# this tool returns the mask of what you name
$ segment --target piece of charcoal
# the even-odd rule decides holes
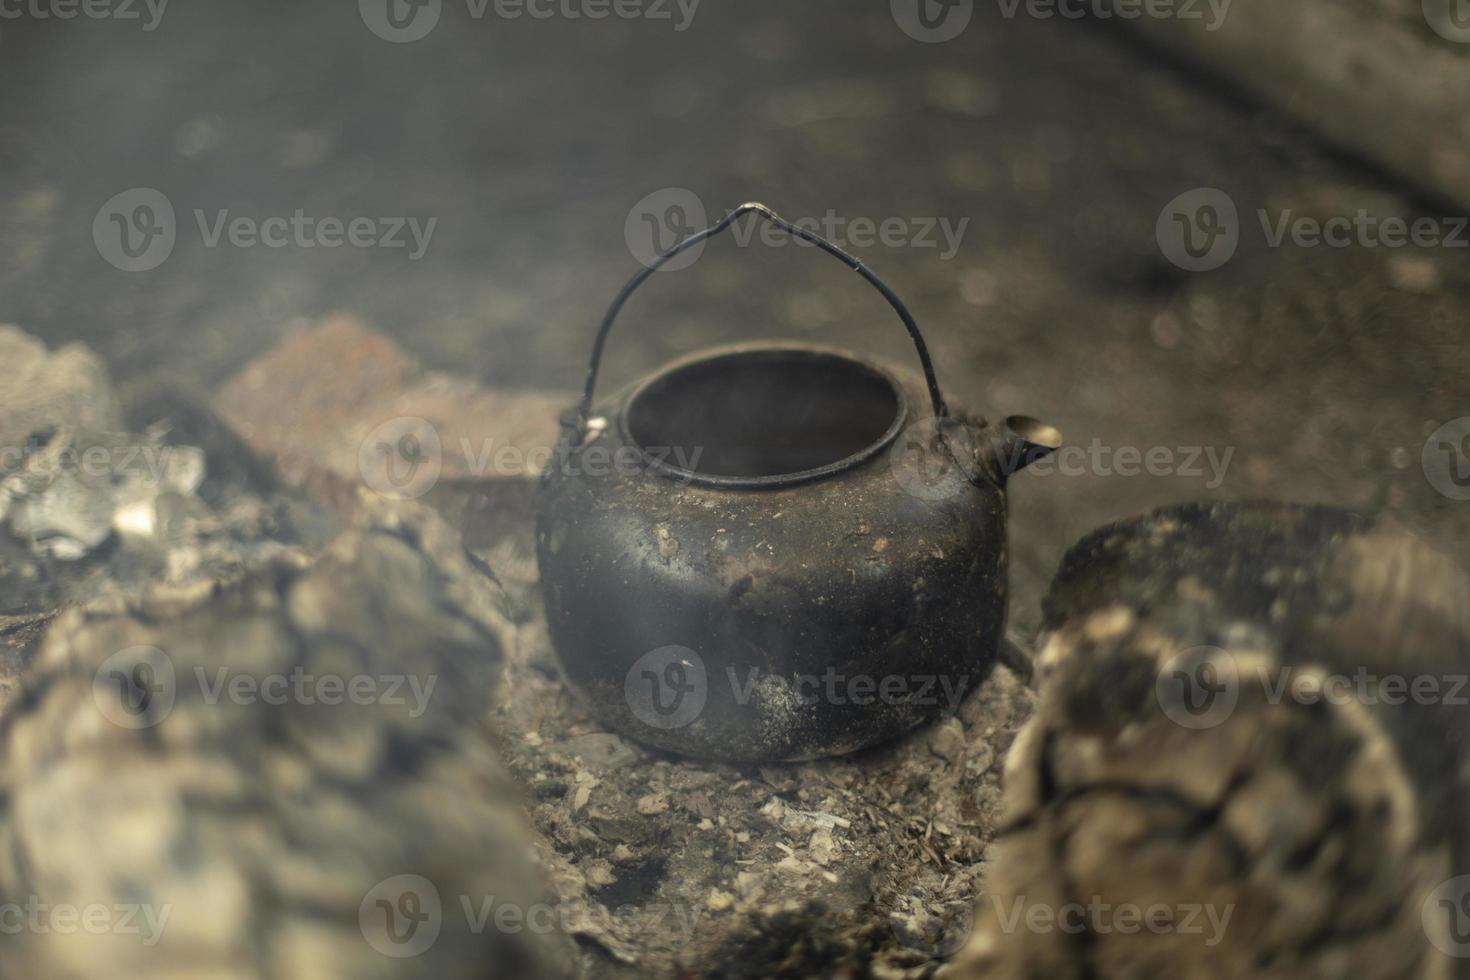
[[[41,924],[7,935],[2,977],[554,978],[574,975],[576,959],[535,865],[518,793],[480,724],[495,694],[510,633],[498,587],[465,552],[454,533],[427,509],[369,502],[353,527],[314,561],[292,552],[229,580],[113,597],[60,615],[0,725],[0,906]]]
[[[281,491],[281,481],[271,462],[260,457],[209,405],[206,398],[178,385],[151,379],[147,384],[140,384],[126,401],[128,429],[138,432],[158,432],[160,442],[173,447],[200,447],[209,460],[209,466],[198,492],[202,500],[213,508],[222,508],[245,494],[266,498]]]
[[[992,849],[975,932],[954,976],[1013,978],[1213,977],[1466,977],[1465,896],[1470,890],[1470,812],[1466,806],[1467,671],[1470,667],[1470,580],[1453,562],[1390,522],[1327,508],[1254,503],[1172,507],[1095,532],[1067,554],[1045,603],[1040,705],[1006,760],[1006,821]]]

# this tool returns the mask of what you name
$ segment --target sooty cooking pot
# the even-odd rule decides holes
[[[566,678],[605,724],[643,743],[690,756],[740,761],[801,759],[847,752],[887,739],[953,709],[986,677],[997,655],[1006,606],[1005,482],[1011,473],[1061,445],[1055,429],[1015,416],[1003,426],[948,412],[919,328],[899,298],[855,257],[753,203],[676,246],[633,278],[615,299],[597,334],[581,406],[563,420],[563,438],[539,486],[537,550],[550,633]],[[605,404],[593,406],[599,365],[610,328],[630,295],[667,261],[752,212],[844,261],[883,294],[908,329],[923,367],[922,379],[833,348],[769,343],[721,348],[677,362]]]

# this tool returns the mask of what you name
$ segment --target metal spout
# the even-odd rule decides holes
[[[998,482],[1003,485],[1017,472],[1057,451],[1063,445],[1063,437],[1058,429],[1030,417],[1017,415],[1008,417],[992,436],[989,448],[991,456],[987,469],[996,475]]]

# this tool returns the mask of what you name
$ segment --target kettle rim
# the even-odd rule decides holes
[[[831,478],[849,471],[879,456],[893,444],[908,422],[909,410],[905,387],[892,370],[880,363],[844,348],[787,341],[750,341],[704,349],[667,363],[637,383],[621,401],[616,410],[619,432],[627,445],[637,450],[648,469],[660,477],[691,485],[723,490],[767,490],[780,489]],[[752,476],[718,474],[679,465],[664,453],[652,453],[634,431],[629,417],[640,400],[675,376],[694,368],[730,361],[774,356],[784,359],[808,359],[814,362],[840,362],[844,369],[856,371],[883,384],[894,400],[893,417],[882,433],[855,452],[821,465],[783,473]]]

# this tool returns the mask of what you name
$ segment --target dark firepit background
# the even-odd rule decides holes
[[[94,345],[124,384],[164,377],[208,389],[307,317],[345,309],[388,332],[425,363],[509,386],[575,387],[598,315],[636,264],[623,235],[630,208],[669,186],[693,189],[713,214],[753,198],[798,216],[969,220],[958,254],[942,261],[943,248],[857,248],[906,297],[929,334],[951,399],[999,414],[1026,411],[1058,425],[1075,444],[1170,449],[1182,467],[1192,446],[1234,452],[1220,486],[1204,476],[1024,475],[1014,484],[1015,619],[1032,624],[1039,591],[1066,545],[1100,522],[1174,500],[1266,495],[1388,509],[1452,547],[1470,540],[1470,506],[1436,493],[1420,464],[1426,438],[1443,422],[1469,413],[1464,250],[1265,247],[1256,209],[1330,215],[1404,208],[1404,187],[1332,154],[1281,117],[1156,60],[1117,29],[1089,22],[1001,17],[998,4],[979,2],[970,29],[948,44],[919,44],[897,28],[886,0],[704,0],[684,33],[670,21],[476,20],[447,0],[438,28],[418,43],[389,44],[368,31],[354,3],[173,1],[151,33],[138,20],[0,20],[0,316],[48,339]],[[725,239],[684,273],[661,276],[630,306],[610,367],[620,381],[703,345],[762,335],[849,344],[907,364],[911,354],[881,301],[835,264],[805,249],[738,248]],[[438,218],[427,254],[414,263],[403,250],[204,247],[192,211],[210,215]],[[1246,235],[1236,259],[1213,273],[1184,273],[1160,254],[1154,225],[1168,201],[1195,187],[1222,187],[1239,204]],[[146,274],[117,271],[93,247],[92,221],[105,200],[133,186],[160,189],[178,209],[179,242],[164,265]]]

